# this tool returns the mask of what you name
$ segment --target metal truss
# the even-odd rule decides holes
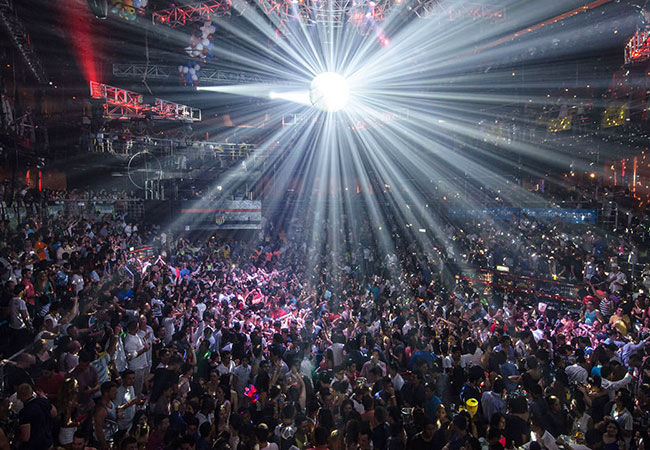
[[[259,8],[267,15],[276,15],[283,19],[281,26],[283,34],[291,33],[286,25],[293,20],[298,20],[306,25],[323,24],[333,28],[343,27],[348,22],[358,25],[369,24],[369,19],[379,22],[383,20],[387,10],[391,6],[392,0],[261,0],[255,0]]]
[[[27,32],[12,6],[11,0],[0,0],[0,22],[4,28],[13,44],[23,58],[32,75],[39,83],[44,84],[48,83],[48,78],[40,60],[35,53],[28,36]]]
[[[133,64],[113,64],[113,75],[122,78],[139,78],[165,80],[179,76],[177,67],[159,65]],[[252,73],[201,68],[199,81],[206,82],[229,84],[237,84],[254,83],[269,84],[273,82],[271,79]]]
[[[624,52],[624,60],[626,64],[642,62],[650,59],[650,28],[643,30],[638,30],[626,45]]]
[[[179,104],[159,99],[155,99],[155,103],[152,109],[154,119],[161,119],[182,120],[195,122],[197,121],[201,121],[201,113],[200,109],[190,107],[186,105]]]
[[[161,119],[185,121],[190,121],[192,122],[201,120],[201,110],[180,104],[159,99],[155,99],[154,105],[150,105],[143,102],[143,98],[141,94],[112,86],[91,81],[89,85],[92,99],[104,100],[104,117],[111,119],[139,119],[144,118],[150,115],[155,119]]]
[[[170,66],[166,66],[141,64],[113,64],[112,71],[114,76],[122,78],[141,78],[149,80],[163,80],[171,78],[173,73],[178,74],[177,69]]]
[[[494,22],[502,20],[505,16],[505,9],[488,5],[472,3],[454,3],[452,7],[449,3],[438,0],[417,0],[417,5],[413,10],[418,17],[426,19],[431,18],[438,18],[451,21],[470,18],[481,19],[489,19]]]
[[[190,23],[208,21],[216,17],[231,15],[232,2],[229,0],[211,0],[189,5],[185,5],[152,13],[153,24],[162,24],[172,27],[183,26]]]

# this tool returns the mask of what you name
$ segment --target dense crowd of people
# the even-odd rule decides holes
[[[325,240],[305,239],[299,228],[269,224],[249,239],[172,236],[169,231],[119,216],[24,219],[16,226],[0,222],[0,279],[2,286],[3,397],[0,401],[0,448],[292,450],[498,450],[507,448],[587,450],[634,450],[645,448],[650,417],[650,352],[646,344],[650,335],[650,300],[620,267],[635,248],[643,247],[643,216],[629,226],[632,237],[600,233],[594,226],[540,222],[525,216],[507,223],[476,220],[443,230],[450,238],[428,252],[393,229],[394,248],[373,244],[370,224],[362,219],[341,247]],[[576,313],[538,301],[534,292],[526,295],[457,281],[453,274],[469,263],[490,268],[503,263],[522,273],[569,280],[582,285]]]

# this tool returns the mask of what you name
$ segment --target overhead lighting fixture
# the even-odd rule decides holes
[[[335,112],[344,108],[349,100],[350,89],[347,80],[340,74],[333,72],[324,72],[315,77],[311,83],[310,88],[310,101],[314,107],[326,112]]]

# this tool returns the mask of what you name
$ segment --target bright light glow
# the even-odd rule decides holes
[[[595,142],[585,138],[569,148],[507,131],[528,129],[535,116],[509,114],[511,107],[532,112],[543,106],[557,118],[561,104],[571,104],[577,85],[609,86],[612,77],[575,79],[574,55],[612,46],[588,26],[591,16],[583,24],[569,22],[561,30],[549,23],[549,16],[560,22],[567,16],[567,2],[545,2],[533,8],[520,8],[515,0],[495,3],[515,6],[501,22],[490,8],[488,17],[468,15],[462,1],[392,0],[400,7],[384,8],[392,2],[379,2],[371,9],[370,0],[297,0],[285,0],[288,10],[250,8],[248,0],[231,3],[249,26],[219,20],[232,43],[232,50],[216,50],[214,63],[229,62],[227,69],[250,74],[243,81],[232,75],[216,81],[230,83],[201,89],[197,103],[218,112],[224,122],[223,131],[209,133],[214,142],[258,142],[260,147],[241,164],[234,163],[211,188],[216,199],[255,186],[286,229],[299,225],[301,238],[312,250],[304,262],[306,268],[327,267],[336,274],[342,261],[358,247],[361,228],[381,254],[395,254],[394,246],[407,239],[423,256],[436,248],[455,248],[439,210],[480,210],[484,201],[517,205],[529,203],[545,204],[547,196],[541,196],[545,176],[566,169],[590,179],[602,177],[588,158],[577,158],[575,150],[589,149]],[[509,175],[515,172],[530,180],[539,180],[537,192],[513,184]],[[489,220],[476,228],[500,231],[500,221]],[[426,12],[421,6],[442,4],[448,13]],[[588,0],[588,11],[604,0]],[[287,199],[294,201],[309,208],[287,206]],[[559,71],[551,63],[557,57],[564,69]],[[559,36],[560,48],[553,50],[553,39]],[[220,98],[221,94],[250,98]],[[196,208],[213,208],[209,201]],[[278,2],[254,2],[269,6]],[[553,96],[563,97],[557,106]]]
[[[328,112],[335,112],[344,108],[348,101],[350,92],[349,85],[346,79],[338,73],[332,72],[324,72],[315,77],[311,83],[310,90],[310,99],[313,106],[318,109]]]

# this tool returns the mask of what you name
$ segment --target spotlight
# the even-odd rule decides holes
[[[310,101],[315,108],[328,112],[335,112],[340,110],[346,106],[349,98],[349,85],[346,79],[338,73],[332,72],[324,72],[315,77],[311,83],[310,90]]]

